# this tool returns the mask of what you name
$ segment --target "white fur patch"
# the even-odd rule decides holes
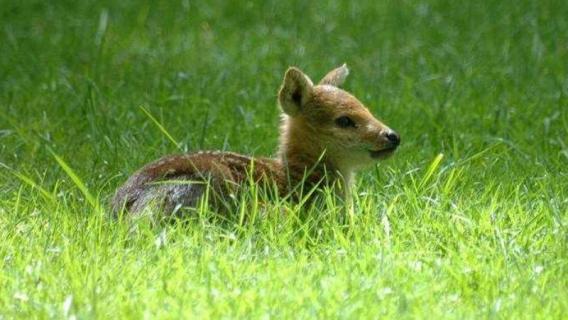
[[[376,131],[377,129],[378,128],[374,125],[370,123],[368,125],[367,123],[366,129],[370,132]]]

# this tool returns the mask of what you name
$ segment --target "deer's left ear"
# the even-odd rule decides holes
[[[343,65],[329,72],[319,83],[321,85],[331,85],[337,87],[341,87],[344,82],[346,78],[349,74],[349,69],[348,69],[346,64],[343,64]]]

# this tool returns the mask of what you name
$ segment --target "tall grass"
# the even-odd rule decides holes
[[[441,0],[416,2],[385,1],[314,3],[299,1],[230,2],[80,1],[0,1],[0,261],[0,318],[235,318],[564,318],[568,310],[567,234],[568,216],[568,26],[566,1],[502,1],[458,2]],[[192,217],[178,223],[157,223],[151,219],[109,218],[108,202],[115,189],[138,167],[165,154],[202,149],[228,150],[255,155],[273,155],[277,142],[278,112],[275,96],[286,67],[296,64],[315,79],[346,61],[352,70],[346,86],[380,118],[403,135],[403,144],[395,156],[358,176],[351,211],[328,191],[318,205],[305,207],[278,199],[268,202],[255,187],[236,201],[234,216],[220,220],[203,204]]]

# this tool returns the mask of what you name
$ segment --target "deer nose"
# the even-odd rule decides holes
[[[400,136],[398,133],[388,130],[385,134],[385,136],[388,142],[395,146],[398,146],[400,143]]]

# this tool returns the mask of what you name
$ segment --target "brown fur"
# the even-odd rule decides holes
[[[298,69],[292,67],[286,72],[278,99],[283,112],[278,157],[274,159],[250,157],[229,152],[204,151],[182,155],[168,156],[147,165],[133,174],[117,192],[113,200],[113,210],[125,209],[132,212],[139,212],[152,202],[156,202],[166,213],[172,213],[183,207],[195,207],[207,188],[215,195],[215,199],[226,200],[251,178],[257,183],[275,186],[281,196],[285,196],[301,183],[305,190],[324,185],[340,185],[344,192],[352,182],[355,171],[391,154],[399,144],[399,136],[375,118],[362,103],[349,93],[338,88],[348,75],[348,68],[344,65],[327,74],[315,87],[309,78]],[[349,117],[354,126],[343,127],[338,124],[339,117]]]

